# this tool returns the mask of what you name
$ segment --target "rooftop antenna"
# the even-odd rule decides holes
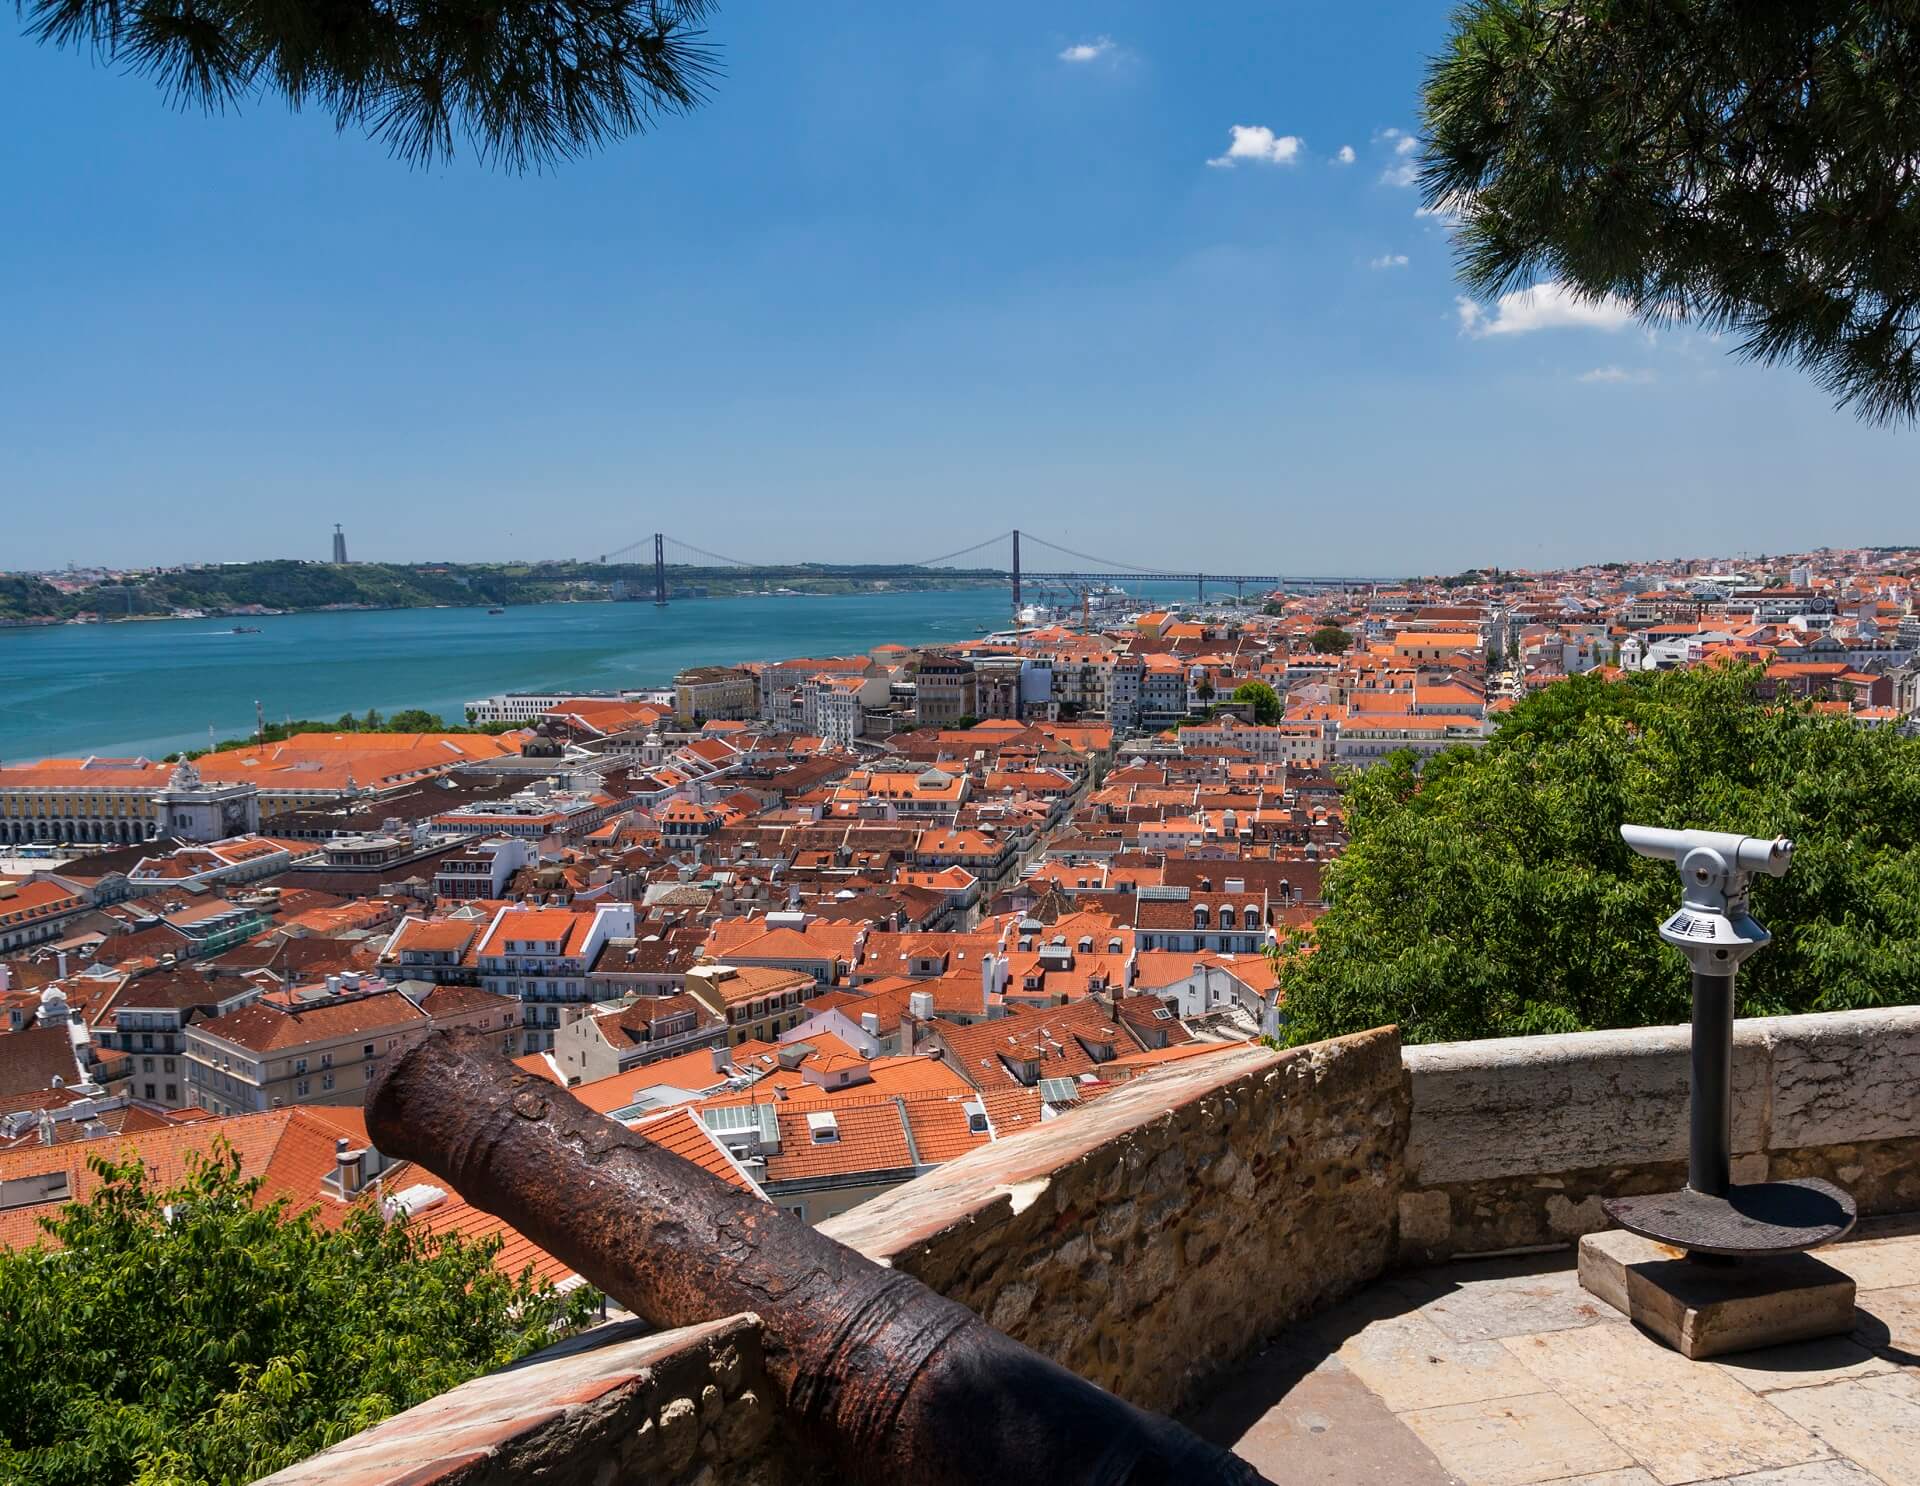
[[[256,699],[255,705],[256,709],[256,741],[264,743],[265,728],[263,707],[259,699]]]
[[[1736,1185],[1731,1179],[1731,1081],[1736,978],[1740,962],[1767,945],[1772,937],[1748,912],[1750,874],[1758,871],[1777,878],[1788,871],[1793,847],[1788,839],[1767,840],[1720,832],[1671,830],[1624,824],[1621,837],[1638,854],[1675,863],[1683,884],[1682,904],[1659,928],[1660,937],[1685,955],[1692,970],[1692,1016],[1688,1184],[1680,1191],[1605,1200],[1602,1208],[1627,1231],[1687,1250],[1689,1260],[1715,1265],[1792,1253],[1838,1239],[1853,1227],[1858,1212],[1850,1195],[1818,1177]]]

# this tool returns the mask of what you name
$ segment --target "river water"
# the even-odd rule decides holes
[[[422,707],[459,722],[465,702],[501,691],[553,688],[609,689],[664,685],[688,665],[863,652],[886,641],[912,645],[961,641],[1006,622],[1008,595],[1001,588],[824,597],[725,598],[677,602],[662,610],[643,602],[514,606],[495,616],[480,608],[311,613],[243,620],[145,621],[0,630],[0,763],[49,756],[159,754],[234,737],[252,732],[256,698],[269,720]],[[259,634],[233,635],[234,623],[256,625]]]

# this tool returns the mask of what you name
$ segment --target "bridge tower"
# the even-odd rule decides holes
[[[664,607],[668,604],[665,574],[664,549],[664,534],[654,533],[654,562],[655,606]]]
[[[1014,620],[1017,625],[1022,603],[1020,550],[1020,530],[1015,528],[1012,532],[1012,567],[1011,572],[1012,606]]]

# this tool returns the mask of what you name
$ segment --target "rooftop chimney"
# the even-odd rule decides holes
[[[716,1074],[723,1074],[727,1071],[729,1059],[727,1046],[722,1045],[716,1045],[710,1048],[712,1071]]]
[[[878,1014],[874,1012],[863,1012],[861,1016],[861,1028],[870,1037],[878,1038],[880,1031]]]
[[[57,978],[64,980],[69,972],[69,957],[67,951],[59,951],[57,958]]]
[[[346,1199],[350,1199],[358,1194],[364,1185],[364,1167],[367,1151],[363,1148],[353,1148],[348,1138],[342,1135],[335,1141],[335,1177],[341,1196]]]

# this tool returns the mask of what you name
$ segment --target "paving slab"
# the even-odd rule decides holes
[[[1831,1453],[1817,1437],[1719,1369],[1691,1362],[1629,1326],[1588,1328],[1505,1339],[1504,1344],[1526,1367],[1562,1397],[1576,1401],[1580,1412],[1665,1486],[1707,1480],[1804,1463]]]
[[[1395,1413],[1538,1392],[1540,1382],[1496,1341],[1463,1342],[1454,1339],[1420,1313],[1379,1318],[1342,1342],[1337,1355],[1347,1367]]]
[[[1275,1482],[1306,1481],[1352,1486],[1469,1486],[1449,1471],[1407,1426],[1337,1359],[1328,1359],[1294,1378],[1281,1394],[1274,1386],[1296,1372],[1296,1362],[1282,1351],[1257,1359],[1243,1378],[1219,1393],[1184,1421],[1200,1435],[1229,1448]]]
[[[1770,1402],[1823,1439],[1836,1452],[1859,1465],[1887,1486],[1920,1486],[1920,1378],[1908,1371],[1770,1395]]]
[[[1421,1307],[1421,1313],[1455,1340],[1466,1342],[1499,1340],[1508,1337],[1591,1326],[1598,1323],[1626,1324],[1616,1312],[1582,1289],[1565,1253],[1527,1260],[1448,1265],[1445,1270],[1424,1272],[1421,1277],[1434,1285],[1434,1297]]]
[[[1719,1486],[1881,1486],[1878,1479],[1852,1462],[1837,1458],[1830,1458],[1801,1465],[1729,1478]]]
[[[1820,1259],[1853,1278],[1859,1290],[1864,1291],[1920,1284],[1920,1246],[1909,1240],[1891,1240],[1850,1242],[1824,1246],[1816,1252]]]
[[[1585,1472],[1626,1470],[1634,1465],[1632,1457],[1557,1393],[1545,1391],[1497,1400],[1459,1404],[1408,1413],[1400,1417],[1447,1469],[1472,1486],[1528,1486]],[[1311,1480],[1310,1474],[1292,1479]]]
[[[1855,1338],[1835,1336],[1714,1358],[1709,1364],[1757,1393],[1770,1393],[1784,1389],[1817,1386],[1846,1379],[1880,1374],[1894,1370],[1898,1364],[1873,1352]]]
[[[1920,1366],[1920,1284],[1867,1292],[1857,1298],[1854,1338],[1875,1353],[1908,1367]]]

